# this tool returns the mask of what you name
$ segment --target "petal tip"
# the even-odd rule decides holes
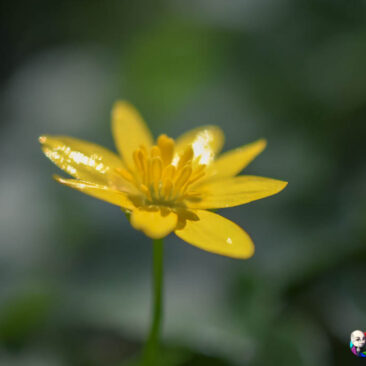
[[[254,256],[255,252],[255,246],[252,240],[248,234],[248,237],[245,244],[247,244],[241,248],[243,249],[241,250],[236,253],[232,253],[225,255],[231,258],[244,260],[249,259]]]
[[[40,144],[45,144],[47,140],[47,136],[46,135],[42,135],[38,137],[38,140]]]
[[[170,232],[171,231],[167,232],[158,230],[153,230],[148,227],[146,227],[143,225],[142,225],[136,221],[133,215],[131,215],[130,223],[135,229],[140,231],[142,232],[148,237],[155,240],[157,239],[161,239],[168,235]]]
[[[57,174],[53,174],[52,177],[54,180],[60,183],[64,183],[65,179],[64,181],[64,178],[63,178]]]
[[[263,152],[267,146],[267,141],[265,138],[261,138],[248,145],[246,145],[247,147],[250,146],[254,148],[254,151],[256,151],[256,156]]]
[[[174,230],[177,225],[178,218],[176,214],[172,214],[166,215],[162,214],[161,210],[153,211],[138,208],[132,211],[130,223],[135,229],[143,232],[147,236],[152,239],[160,239],[167,236]]]
[[[287,181],[277,180],[277,187],[275,189],[273,194],[277,194],[284,190],[288,184],[288,182]]]
[[[250,249],[246,254],[241,257],[241,259],[248,259],[254,256],[255,252],[255,246],[252,242],[252,245]]]
[[[143,230],[144,234],[150,238],[155,240],[164,238],[165,237],[170,233],[166,234],[166,233],[161,234],[157,234],[153,232],[150,232],[146,230]]]
[[[112,115],[116,117],[117,116],[118,116],[122,113],[128,108],[128,109],[132,108],[132,104],[129,102],[125,100],[117,100],[114,104],[112,110]]]
[[[262,138],[258,140],[258,142],[260,145],[263,151],[266,147],[267,145],[267,139],[263,138]]]

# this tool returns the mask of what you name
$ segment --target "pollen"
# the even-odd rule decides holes
[[[191,146],[187,147],[180,156],[174,156],[175,143],[173,139],[164,134],[159,136],[156,144],[149,151],[145,146],[141,146],[133,152],[134,167],[129,170],[125,169],[119,169],[120,176],[135,186],[144,200],[144,204],[151,205],[167,206],[171,208],[182,207],[187,200],[196,200],[200,198],[193,188],[205,175],[205,171],[206,165],[199,163],[199,157],[194,157],[194,152]]]

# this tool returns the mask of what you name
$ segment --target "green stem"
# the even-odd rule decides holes
[[[163,281],[163,239],[155,239],[153,242],[153,297],[154,295],[153,304],[153,316],[149,336],[143,353],[142,364],[146,366],[151,365],[156,365],[158,355],[162,321],[162,313],[163,307],[162,303]]]

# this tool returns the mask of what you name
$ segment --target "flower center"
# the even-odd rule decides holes
[[[120,171],[121,175],[137,188],[144,200],[144,204],[151,205],[158,205],[179,207],[184,206],[184,200],[196,200],[200,198],[199,193],[192,189],[193,184],[200,180],[205,174],[205,169],[206,165],[200,164],[199,159],[194,157],[193,148],[189,145],[181,155],[174,154],[174,140],[163,133],[157,140],[157,145],[155,145],[148,151],[143,145],[133,153],[134,167],[128,171],[124,169]]]

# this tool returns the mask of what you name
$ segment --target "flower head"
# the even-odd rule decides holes
[[[209,210],[240,205],[278,193],[286,186],[286,182],[273,179],[254,176],[236,176],[265,148],[266,140],[260,140],[217,156],[224,143],[223,132],[216,126],[206,126],[198,128],[184,134],[175,141],[166,135],[161,135],[154,141],[150,132],[145,123],[135,108],[127,102],[116,102],[112,112],[112,131],[119,155],[98,145],[69,137],[44,135],[39,138],[44,154],[60,168],[77,179],[54,178],[60,183],[121,207],[124,212],[131,214],[131,225],[153,239],[161,238],[174,231],[176,235],[189,243],[207,251],[236,258],[248,258],[254,254],[254,246],[248,234],[234,223]]]

